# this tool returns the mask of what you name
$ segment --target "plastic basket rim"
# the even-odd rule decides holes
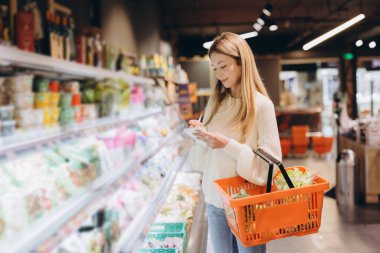
[[[236,178],[242,178],[238,176],[227,178],[218,179],[213,182],[217,187],[220,193],[222,198],[227,198],[229,201],[231,207],[235,207],[244,206],[249,204],[249,202],[253,203],[255,202],[268,201],[280,198],[280,197],[289,196],[308,193],[318,192],[326,190],[329,188],[329,182],[325,179],[316,174],[317,179],[323,182],[319,182],[312,185],[296,188],[289,189],[278,191],[273,191],[269,193],[265,193],[252,196],[240,199],[232,199],[231,197],[219,184],[220,181],[225,180]],[[307,169],[306,167],[302,166],[293,166],[285,169],[303,168]],[[280,172],[278,171],[273,178],[275,178]],[[251,183],[248,180],[247,183]],[[261,186],[264,187],[266,186]]]

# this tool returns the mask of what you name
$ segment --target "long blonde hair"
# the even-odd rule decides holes
[[[247,42],[243,38],[236,34],[228,32],[224,32],[215,38],[215,39],[208,52],[209,58],[214,52],[227,55],[235,58],[237,64],[241,65],[242,72],[241,73],[241,81],[240,88],[242,107],[235,116],[233,122],[237,128],[241,130],[242,134],[242,141],[246,141],[247,133],[255,119],[255,108],[254,93],[257,91],[266,96],[268,96],[256,66],[253,54]],[[224,99],[232,91],[223,87],[223,85],[219,79],[215,86],[207,106],[211,106],[210,114],[206,120],[205,125],[209,124],[217,112]]]

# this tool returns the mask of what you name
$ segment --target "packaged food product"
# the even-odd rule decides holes
[[[9,90],[14,93],[28,93],[32,92],[32,88],[33,76],[31,75],[18,75],[20,76],[8,77],[6,80],[6,84]]]
[[[60,108],[50,108],[50,124],[51,126],[55,126],[58,125],[60,116]]]
[[[55,92],[59,92],[59,90],[60,86],[59,81],[51,81],[49,85],[49,88],[50,92],[57,93]]]
[[[75,122],[79,123],[83,121],[83,116],[82,112],[81,107],[77,107],[79,106],[73,108],[75,112],[74,111],[74,116]]]
[[[12,120],[8,121],[3,121],[2,128],[2,134],[3,136],[7,136],[12,135],[15,131],[16,125],[16,121]]]
[[[72,93],[79,93],[80,91],[80,87],[79,82],[75,81],[70,81],[72,82],[66,82],[61,85],[61,88],[63,92]]]
[[[84,119],[87,120],[92,120],[97,118],[98,113],[97,113],[98,111],[95,104],[89,104],[87,105],[82,105],[83,115]]]
[[[30,109],[26,110],[16,110],[16,113],[15,113],[17,125],[18,127],[26,129],[33,126],[35,123],[35,118],[34,111],[33,109]]]
[[[8,105],[9,103],[9,96],[5,93],[0,93],[0,106]]]
[[[0,77],[0,93],[6,93],[7,91],[5,83],[5,79],[4,77]]]
[[[33,84],[33,90],[38,93],[45,93],[49,91],[49,80],[45,78],[39,77],[37,78],[35,78]]]
[[[43,122],[44,126],[50,126],[51,124],[51,110],[50,108],[47,108],[43,109],[44,116],[44,118]]]
[[[60,122],[60,123],[64,125],[74,122],[75,111],[74,108],[69,107],[67,108],[61,108],[60,117],[59,116]]]
[[[28,92],[26,93],[16,93],[12,94],[12,98],[11,100],[15,107],[15,108],[19,110],[32,109],[34,108],[34,93]]]
[[[49,107],[58,107],[60,100],[60,93],[56,92],[52,92],[51,94],[50,92],[50,96]]]
[[[12,120],[14,116],[14,106],[10,105],[8,106],[0,106],[0,120]]]
[[[60,100],[60,107],[63,108],[67,108],[71,107],[72,101],[72,94],[70,93],[61,93]]]
[[[51,100],[52,99],[50,97],[51,93],[45,92],[43,93],[36,93],[35,96],[35,108],[37,109],[48,108],[50,104]]]
[[[35,126],[43,126],[44,124],[44,109],[35,109],[34,111],[33,109],[34,121]]]
[[[80,106],[81,102],[81,94],[79,93],[75,93],[77,94],[72,94],[72,101],[71,105],[74,106]]]

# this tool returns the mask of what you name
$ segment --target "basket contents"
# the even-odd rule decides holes
[[[295,168],[291,170],[287,169],[287,173],[293,183],[294,187],[303,187],[313,185],[315,177],[316,177],[315,173],[310,170],[307,170],[303,171],[296,167]],[[277,190],[285,190],[289,189],[289,187],[286,182],[284,176],[280,173],[274,180]]]
[[[234,199],[239,199],[248,197],[252,196],[250,195],[245,191],[247,190],[241,189],[238,193],[234,194],[231,195],[231,198]]]

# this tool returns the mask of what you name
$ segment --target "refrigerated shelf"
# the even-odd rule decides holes
[[[141,247],[144,241],[146,234],[149,232],[150,228],[154,222],[156,217],[159,213],[159,211],[167,196],[175,180],[177,174],[182,167],[186,160],[188,156],[189,152],[186,152],[183,156],[179,156],[177,160],[176,160],[170,173],[162,184],[160,191],[156,195],[152,201],[135,217],[133,221],[128,228],[123,234],[117,243],[115,248],[113,250],[114,253],[119,253],[134,252],[138,251]]]
[[[0,45],[0,66],[12,66],[35,70],[40,70],[55,73],[66,75],[72,78],[78,77],[83,78],[94,78],[99,79],[112,78],[116,79],[120,78],[128,82],[141,84],[152,85],[155,83],[153,79],[139,76],[135,76],[120,72],[113,71],[77,63],[54,58],[40,54],[23,51],[15,47]]]
[[[175,131],[179,131],[176,128],[171,136],[167,136],[156,148],[137,160],[133,160],[120,170],[114,170],[112,174],[105,174],[85,189],[82,190],[78,195],[73,197],[61,206],[45,216],[37,220],[27,229],[16,235],[15,238],[0,243],[0,253],[4,248],[9,253],[28,252],[34,249],[45,240],[54,234],[76,214],[96,199],[108,192],[111,185],[117,182],[122,175],[129,174],[134,174],[139,168],[142,163],[160,151],[162,147],[169,144],[175,139],[176,135]],[[13,243],[17,239],[17,244]]]

